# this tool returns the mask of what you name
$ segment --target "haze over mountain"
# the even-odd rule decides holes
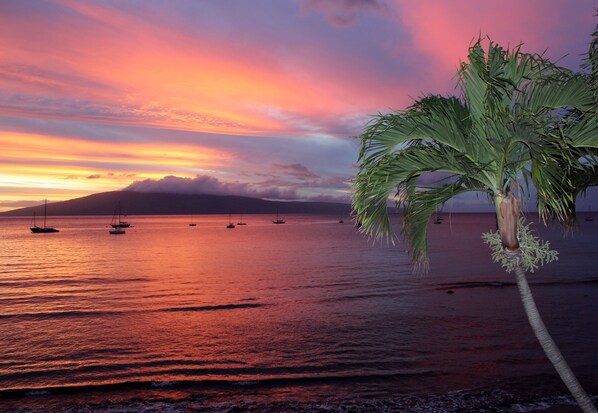
[[[350,204],[319,202],[298,202],[270,201],[251,197],[196,194],[150,193],[127,191],[111,191],[60,202],[48,203],[48,215],[60,216],[83,215],[112,215],[119,201],[122,211],[130,215],[225,214],[229,213],[238,214],[275,214],[278,209],[281,214],[302,213],[333,214],[350,214]],[[34,212],[38,215],[43,214],[43,205],[23,208],[0,213],[0,216],[32,216]]]

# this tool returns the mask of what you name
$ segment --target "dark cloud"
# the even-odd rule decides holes
[[[385,14],[389,9],[388,5],[381,1],[377,0],[310,0],[304,4],[304,9],[309,9],[317,11],[321,13],[325,16],[327,22],[336,27],[345,27],[355,25],[359,13],[363,11],[373,11],[380,14]]]
[[[140,192],[178,193],[189,194],[235,195],[267,199],[290,200],[310,200],[344,202],[348,201],[348,195],[338,189],[347,189],[346,182],[348,178],[334,177],[316,180],[307,184],[300,182],[274,178],[252,183],[232,182],[224,182],[215,177],[204,175],[199,175],[194,178],[189,178],[173,176],[166,176],[161,179],[149,179],[137,181],[125,188],[125,190]],[[302,168],[297,166],[298,170]]]
[[[152,179],[148,179],[141,181],[137,181],[125,188],[127,190],[142,192],[178,193],[193,194],[234,195],[272,199],[298,199],[297,189],[293,187],[288,188],[283,186],[278,186],[281,182],[277,181],[255,184],[236,182],[224,182],[214,177],[206,175],[199,175],[194,178],[188,178],[173,176],[167,176],[158,180]]]
[[[280,164],[275,163],[271,166],[275,170],[298,179],[307,180],[317,179],[320,177],[304,165],[300,163],[284,164]]]
[[[317,196],[312,196],[307,199],[307,200],[317,202],[328,202],[345,203],[349,203],[350,201],[350,196],[348,195],[315,195]]]

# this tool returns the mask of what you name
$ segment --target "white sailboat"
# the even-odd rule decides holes
[[[54,233],[59,232],[59,230],[52,227],[47,227],[46,225],[47,207],[47,200],[46,198],[44,205],[44,218],[43,227],[41,227],[37,226],[36,221],[36,215],[34,211],[33,220],[33,225],[30,229],[32,233]]]

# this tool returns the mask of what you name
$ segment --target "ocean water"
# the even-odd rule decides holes
[[[248,225],[226,230],[228,216],[194,216],[197,227],[189,227],[191,216],[129,216],[134,226],[124,235],[108,235],[109,217],[51,217],[48,222],[62,231],[55,234],[30,234],[28,218],[0,218],[0,411],[15,412],[77,411],[96,412],[284,412],[539,412],[574,411],[572,399],[543,354],[528,325],[512,278],[491,262],[490,253],[479,235],[495,226],[491,214],[453,214],[440,225],[430,225],[430,272],[414,275],[402,243],[392,246],[376,244],[360,235],[347,218],[342,225],[335,216],[285,216],[286,225],[273,225],[271,216],[253,215],[242,217]],[[586,390],[598,399],[598,223],[582,220],[572,237],[564,237],[558,229],[536,228],[560,253],[560,260],[528,276],[545,323]]]

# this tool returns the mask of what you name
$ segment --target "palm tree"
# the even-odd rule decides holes
[[[556,66],[540,55],[521,52],[520,46],[508,51],[488,40],[487,52],[483,46],[485,40],[480,39],[469,48],[468,61],[461,64],[458,76],[461,97],[430,95],[416,100],[407,110],[374,117],[359,136],[361,143],[357,172],[354,180],[353,211],[365,234],[394,241],[395,237],[390,224],[387,203],[393,192],[397,208],[403,208],[402,237],[407,241],[410,258],[418,267],[427,267],[427,225],[436,208],[457,195],[472,191],[485,193],[495,206],[502,255],[515,275],[526,314],[534,332],[546,354],[584,412],[598,412],[566,363],[543,323],[526,280],[525,268],[535,268],[537,263],[520,248],[521,236],[520,199],[534,186],[538,194],[538,210],[544,221],[552,219],[567,223],[574,216],[575,184],[573,177],[593,167],[584,161],[590,148],[598,148],[598,129],[595,121],[582,115],[592,110],[593,98],[585,77]]]

